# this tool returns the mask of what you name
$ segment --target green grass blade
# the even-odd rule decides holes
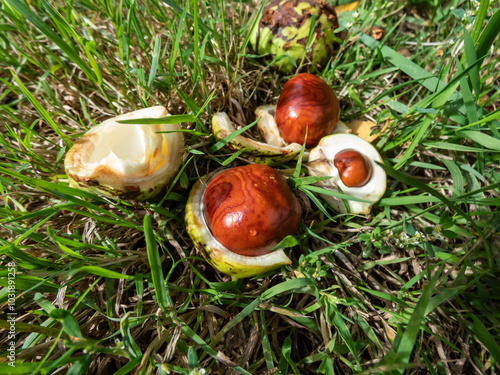
[[[476,315],[471,315],[471,319],[475,322],[472,324],[469,323],[469,327],[472,332],[477,336],[480,341],[487,349],[489,353],[494,359],[496,363],[500,363],[500,345],[497,343],[498,337],[496,338],[491,335],[486,327],[482,321]]]
[[[271,345],[269,339],[269,337],[267,331],[266,323],[265,314],[264,310],[261,310],[260,313],[261,328],[262,336],[261,334],[262,340],[262,348],[267,369],[271,371],[274,367],[274,363],[272,353]]]
[[[37,370],[46,369],[52,366],[58,361],[49,361],[45,362],[41,368],[39,369],[37,362],[28,362],[16,361],[12,367],[9,363],[5,362],[0,362],[0,374],[17,375],[32,373],[33,371],[37,371],[36,373],[40,373]],[[66,363],[74,363],[82,357],[80,356],[77,356],[66,359]]]
[[[78,323],[76,319],[69,311],[61,309],[55,309],[50,312],[50,317],[60,322],[62,325],[64,331],[67,335],[78,338],[82,338],[81,330]]]
[[[472,147],[453,143],[437,141],[427,141],[423,143],[426,148],[434,148],[448,150],[452,151],[456,151],[472,153],[479,153],[488,152],[488,150],[480,148]]]
[[[120,320],[120,331],[123,341],[124,348],[129,354],[131,358],[141,357],[141,351],[134,339],[131,333],[130,328],[130,312],[127,312]]]
[[[478,115],[473,95],[469,86],[469,81],[473,81],[469,79],[465,76],[460,79],[460,86],[469,123],[473,123],[478,121]],[[457,72],[460,73],[463,71],[461,63],[457,58],[456,62],[457,66]],[[479,92],[479,87],[477,90],[475,89],[476,92]]]
[[[151,277],[158,303],[163,310],[167,311],[172,304],[169,296],[167,292],[163,275],[160,256],[158,250],[152,225],[151,217],[149,214],[145,216],[143,221],[145,238],[148,257],[151,273]]]
[[[41,116],[47,123],[61,138],[67,146],[72,146],[68,139],[61,130],[58,125],[54,122],[52,118],[46,110],[38,101],[29,91],[13,71],[11,71],[13,77],[16,82],[24,95],[35,108]]]
[[[465,130],[456,133],[460,138],[464,138],[473,141],[482,146],[493,151],[500,151],[500,139],[498,139],[480,131]]]
[[[158,37],[155,38],[155,43],[153,51],[153,55],[150,72],[147,85],[148,89],[151,90],[154,82],[155,77],[157,72],[160,54],[161,46],[161,39]]]
[[[307,138],[308,129],[306,129],[306,135],[304,140],[303,145],[300,152],[298,156],[296,165],[294,169],[293,176],[294,179],[298,179],[300,176],[301,171],[302,167],[302,162],[304,153],[306,148],[306,144]]]
[[[335,191],[326,189],[318,186],[310,185],[300,185],[300,187],[302,191],[307,190],[311,191],[315,193],[323,194],[331,196],[339,199],[346,200],[361,202],[370,203],[370,202],[361,198],[359,198],[351,196]]]
[[[131,275],[126,275],[110,270],[101,267],[95,266],[82,266],[72,271],[80,272],[84,272],[112,279],[124,279],[128,281],[133,281],[135,276]]]
[[[176,124],[190,122],[196,122],[196,117],[192,115],[171,115],[166,117],[156,118],[152,119],[152,118],[133,119],[127,120],[121,120],[117,122],[124,124]]]
[[[474,23],[472,27],[470,35],[471,37],[471,41],[476,42],[478,39],[483,29],[483,25],[489,8],[490,8],[490,0],[481,0],[479,5],[479,9],[475,12],[475,16]]]
[[[305,193],[314,203],[320,210],[321,212],[327,216],[329,220],[334,221],[334,219],[330,214],[325,207],[312,191],[302,186],[299,186],[298,189],[299,190]]]
[[[478,39],[477,44],[477,56],[480,57],[485,56],[488,52],[494,41],[500,32],[500,9],[497,9],[484,28],[478,26],[478,29],[482,31]],[[484,2],[485,0],[481,1]]]
[[[24,17],[42,32],[64,52],[75,64],[79,66],[86,75],[91,81],[97,82],[97,78],[94,74],[93,69],[85,62],[81,59],[77,51],[76,51],[71,47],[60,37],[46,25],[44,21],[34,13],[24,1],[20,0],[5,0]]]
[[[473,40],[466,28],[464,28],[464,46],[467,64],[469,66],[475,66],[469,73],[469,78],[472,84],[476,98],[480,93],[480,85],[479,66],[475,65],[477,58],[476,51]],[[464,96],[464,102],[466,99]],[[477,117],[476,119],[473,121],[477,121]]]
[[[454,189],[453,197],[463,194],[464,190],[464,184],[465,186],[464,178],[458,166],[455,162],[451,160],[443,159],[442,161],[445,166],[446,166],[450,173],[453,181],[453,191]]]
[[[203,85],[203,77],[204,73],[200,66],[199,35],[199,31],[200,27],[199,25],[198,8],[198,4],[197,0],[192,0],[193,8],[193,35],[194,55],[193,53],[194,61],[194,70],[192,79],[194,84],[200,77]],[[200,76],[201,73],[201,78]]]
[[[296,279],[290,279],[283,282],[266,290],[266,291],[262,293],[261,298],[262,300],[266,300],[271,298],[275,296],[286,292],[305,288],[309,289],[310,287],[315,285],[313,281],[309,279],[305,278],[298,278]]]
[[[95,52],[95,42],[86,41],[83,43],[83,47],[86,55],[90,63],[90,64],[95,76],[97,85],[101,87],[103,80],[102,74],[100,70],[99,65],[96,61],[91,52]]]
[[[292,347],[293,345],[290,336],[287,336],[283,344],[282,349],[282,355],[288,363],[293,371],[294,374],[299,374],[300,372],[297,366],[293,360],[292,357]]]
[[[81,357],[71,366],[67,373],[67,375],[78,375],[85,374],[90,366],[91,363],[93,359],[93,354],[88,354]]]
[[[175,66],[178,60],[179,47],[181,38],[183,34],[184,27],[187,14],[188,4],[186,4],[179,21],[177,30],[170,55],[169,64],[169,71],[170,75],[169,78],[171,83],[174,84],[174,72]]]
[[[268,4],[266,3],[268,2],[264,1],[260,3],[259,9],[255,13],[251,20],[251,25],[248,29],[248,31],[244,41],[241,46],[240,59],[244,55],[252,34],[253,30],[257,27],[258,27],[258,23],[261,17],[264,7]]]
[[[246,126],[228,135],[213,145],[209,150],[212,153],[218,151],[222,148],[233,139],[239,135],[250,129],[252,127],[257,123],[259,119],[257,119],[257,120]]]
[[[37,229],[46,223],[50,218],[54,216],[55,212],[33,226],[28,230],[20,236],[16,238],[17,239],[11,243],[15,246],[19,244],[22,241],[30,236],[30,234],[34,233]]]
[[[114,375],[126,375],[130,373],[141,363],[142,359],[142,357],[138,357],[132,359],[115,372]]]
[[[440,199],[436,197],[425,195],[427,196],[405,196],[397,197],[383,198],[379,201],[378,205],[382,207],[385,206],[402,206],[426,203],[433,203],[440,202]]]

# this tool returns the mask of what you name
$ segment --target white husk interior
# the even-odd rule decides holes
[[[99,131],[95,132],[96,136],[93,147],[93,152],[89,153],[82,157],[83,164],[90,170],[103,163],[116,172],[125,175],[142,173],[146,163],[146,154],[144,151],[149,144],[151,139],[146,136],[147,128],[146,130],[139,126],[122,125],[118,125],[101,127]]]
[[[371,203],[352,201],[348,201],[351,213],[359,213],[368,214],[373,203],[377,202],[383,195],[386,189],[386,173],[375,161],[382,163],[382,159],[376,149],[369,143],[357,136],[348,134],[338,134],[329,136],[323,138],[317,146],[310,151],[309,160],[310,165],[309,168],[311,174],[318,176],[332,176],[332,178],[319,184],[337,191],[339,186],[344,194],[363,199]],[[334,165],[334,156],[341,151],[347,149],[354,149],[367,157],[371,164],[372,168],[372,174],[371,178],[367,184],[361,187],[347,187],[341,180],[338,169]],[[338,199],[327,195],[322,195],[325,200],[336,209],[342,212],[346,211],[344,203]]]
[[[256,117],[260,119],[257,124],[260,132],[268,145],[279,147],[285,147],[286,143],[280,134],[276,123],[274,118],[276,110],[274,105],[266,105],[258,107],[255,111]]]
[[[109,119],[89,130],[72,148],[68,153],[66,160],[66,167],[67,173],[83,178],[88,178],[118,190],[122,190],[129,186],[138,187],[142,191],[152,188],[171,178],[176,171],[180,161],[183,144],[183,138],[181,133],[157,133],[164,131],[180,130],[180,124],[155,124],[151,125],[129,124],[121,124],[117,121],[144,118],[161,118],[169,115],[163,106],[157,106],[139,110]]]
[[[300,145],[294,143],[287,146],[282,147],[278,146],[274,146],[266,143],[256,141],[238,134],[233,140],[247,146],[251,148],[261,150],[265,152],[269,152],[275,154],[280,154],[287,150],[291,152],[296,152],[300,151],[301,147]],[[220,130],[222,130],[228,135],[232,133],[236,130],[226,113],[221,112],[214,114],[214,115],[212,120]]]

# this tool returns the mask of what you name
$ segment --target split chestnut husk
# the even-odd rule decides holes
[[[235,279],[259,275],[291,262],[282,249],[271,251],[283,238],[296,232],[301,221],[302,210],[299,202],[284,177],[277,171],[268,166],[260,164],[253,164],[230,169],[208,175],[199,180],[192,189],[186,207],[186,220],[187,230],[191,238],[204,257],[213,267]]]
[[[231,153],[243,150],[239,156],[255,163],[271,165],[288,162],[298,155],[301,149],[300,144],[281,145],[275,145],[263,142],[259,142],[240,134],[232,139],[224,146],[223,151]],[[223,112],[214,113],[212,120],[212,131],[217,142],[232,134],[236,131],[227,114]],[[265,122],[269,116],[266,116],[266,119],[262,118],[260,122]]]
[[[382,158],[376,149],[369,143],[356,135],[348,134],[335,134],[323,138],[316,147],[311,150],[307,165],[310,176],[331,176],[332,178],[317,183],[322,187],[343,193],[352,197],[364,200],[366,202],[351,200],[347,200],[347,205],[341,200],[333,196],[325,194],[320,194],[333,208],[340,212],[349,212],[355,214],[369,214],[372,205],[382,197],[386,190],[387,179],[385,171],[378,163],[382,163]]]
[[[70,182],[70,186],[96,193],[122,199],[144,200],[152,197],[164,189],[171,181],[177,172],[182,160],[184,143],[182,134],[175,131],[180,129],[180,124],[123,124],[118,121],[148,118],[161,118],[169,115],[163,106],[156,106],[135,111],[109,119],[87,131],[71,148],[68,152],[65,159],[65,169]]]

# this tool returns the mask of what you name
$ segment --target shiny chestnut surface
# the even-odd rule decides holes
[[[370,179],[372,174],[372,165],[366,156],[353,149],[346,149],[336,154],[334,158],[334,165],[339,171],[342,182],[349,187],[360,187],[366,185]]]
[[[213,178],[206,188],[203,199],[205,218],[214,238],[229,250],[242,255],[251,256],[263,255],[280,242],[283,238],[296,232],[300,224],[302,211],[298,200],[293,193],[285,178],[277,171],[266,165],[254,164],[230,169],[225,171]]]
[[[317,76],[307,73],[303,73],[295,76],[286,83],[278,99],[275,116],[275,120],[281,136],[288,143],[297,143],[302,145],[306,136],[307,130],[307,138],[306,147],[312,147],[316,145],[322,137],[330,134],[335,130],[339,117],[340,110],[338,101],[333,89]]]

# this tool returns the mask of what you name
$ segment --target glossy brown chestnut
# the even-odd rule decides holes
[[[203,199],[205,218],[214,238],[227,249],[239,254],[249,256],[258,256],[267,253],[285,237],[296,232],[301,221],[302,210],[299,202],[293,193],[285,178],[277,171],[266,165],[256,164],[229,169],[213,178],[206,188]]]
[[[333,89],[317,76],[308,73],[304,73],[295,76],[286,83],[278,99],[275,116],[275,120],[281,136],[288,143],[297,143],[302,145],[306,136],[307,130],[307,138],[306,147],[313,147],[325,136],[330,134],[335,130],[339,117],[340,110],[338,101]]]
[[[372,166],[369,160],[361,153],[353,149],[346,149],[336,154],[334,158],[334,166],[339,170],[340,178],[345,185],[349,187],[360,187],[365,185],[370,180],[372,173]]]

